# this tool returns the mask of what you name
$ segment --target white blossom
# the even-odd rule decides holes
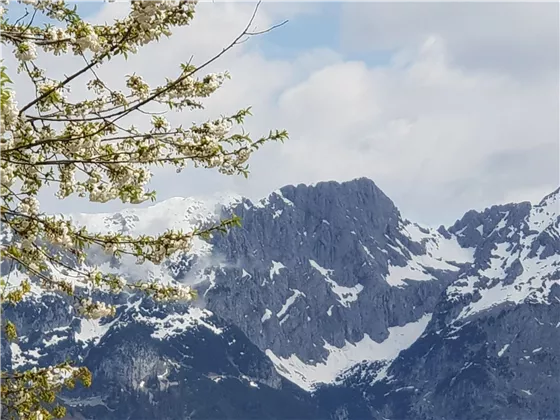
[[[17,120],[19,112],[18,104],[15,98],[16,94],[14,90],[8,90],[5,101],[2,102],[1,115],[0,113],[1,119],[2,131],[12,128]]]
[[[78,307],[78,312],[82,315],[88,318],[93,319],[97,319],[114,315],[116,310],[115,306],[107,304],[103,302],[94,302],[91,298],[87,298],[81,300]]]
[[[6,163],[6,164],[0,171],[0,182],[2,186],[10,187],[13,183],[14,179],[14,172],[13,165]]]
[[[89,25],[85,25],[84,27],[82,36],[76,39],[76,43],[84,50],[89,50],[95,53],[101,51],[101,44],[99,43],[99,39],[93,28]]]
[[[19,204],[17,208],[18,211],[26,215],[34,215],[38,213],[39,211],[39,202],[36,197],[32,196],[23,199]]]
[[[183,299],[190,300],[192,296],[193,290],[190,286],[182,285],[184,284],[179,284],[177,288],[177,298],[179,299]]]
[[[33,60],[37,58],[37,53],[35,44],[31,42],[26,41],[17,46],[14,52],[17,59],[23,61],[29,61]]]
[[[34,420],[44,420],[45,418],[44,414],[40,410],[36,410],[32,415],[31,419]]]
[[[47,381],[50,386],[56,386],[64,384],[68,380],[74,377],[74,375],[78,372],[78,368],[70,366],[59,367],[51,368],[47,370],[46,377]]]

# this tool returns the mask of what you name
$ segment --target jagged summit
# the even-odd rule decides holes
[[[554,191],[544,197],[538,205],[538,206],[542,207],[547,205],[556,206],[557,211],[558,210],[558,206],[560,206],[560,187]]]
[[[381,214],[401,216],[393,201],[370,179],[365,176],[347,181],[323,181],[313,184],[286,185],[259,200],[253,201],[238,194],[225,192],[206,196],[184,197],[173,197],[143,208],[133,207],[110,213],[82,213],[70,215],[77,223],[86,223],[93,229],[118,229],[122,226],[144,233],[146,226],[135,225],[134,220],[145,219],[144,225],[150,224],[159,226],[163,223],[172,226],[183,224],[185,229],[194,223],[214,220],[221,210],[237,207],[242,203],[263,207],[278,199],[287,204],[305,204],[312,200],[316,200],[327,206],[334,206],[364,208]],[[515,207],[524,209],[530,207],[547,207],[549,212],[558,214],[560,187],[543,198],[538,204],[526,202],[497,205],[480,211],[470,210],[450,227],[444,229],[451,232],[459,229],[473,219],[480,220],[491,214]],[[156,214],[166,214],[166,218],[157,217]]]
[[[287,185],[279,189],[283,192],[297,190],[303,191],[310,190],[315,190],[319,193],[342,192],[347,193],[358,192],[365,195],[369,195],[378,196],[386,200],[390,200],[380,188],[376,185],[374,181],[366,177],[361,177],[346,181],[321,181],[317,183],[310,184]]]

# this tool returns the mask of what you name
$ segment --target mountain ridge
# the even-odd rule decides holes
[[[236,331],[236,339],[254,347],[254,360],[269,360],[251,376],[246,372],[214,381],[244,358],[219,340],[217,351],[230,355],[212,367],[200,353],[189,353],[188,362],[174,359],[177,375],[184,380],[201,366],[207,366],[203,376],[173,390],[184,397],[196,395],[200,379],[212,387],[229,385],[219,398],[229,409],[198,408],[203,418],[228,418],[227,411],[242,417],[250,412],[263,418],[314,418],[309,416],[356,419],[362,416],[430,419],[453,414],[461,418],[460,390],[450,404],[426,383],[449,389],[451,379],[444,372],[460,372],[483,348],[486,356],[478,361],[483,376],[491,373],[496,386],[506,380],[492,369],[507,360],[506,376],[527,370],[517,360],[501,357],[509,352],[527,352],[530,339],[512,339],[512,328],[522,335],[521,313],[534,313],[543,325],[535,324],[533,340],[541,340],[540,355],[547,355],[538,366],[546,371],[556,356],[550,344],[560,337],[554,309],[560,301],[558,189],[535,205],[524,203],[493,206],[481,212],[470,211],[449,227],[429,228],[404,219],[393,202],[370,180],[363,178],[343,183],[325,182],[310,186],[285,186],[255,203],[240,196],[227,196],[224,201],[175,198],[146,208],[94,215],[72,215],[76,222],[101,230],[145,233],[176,226],[186,229],[200,223],[211,223],[234,212],[243,218],[243,227],[195,244],[192,254],[178,254],[160,266],[137,266],[126,259],[118,263],[95,251],[90,258],[104,269],[166,282],[187,280],[200,291],[205,309],[188,307],[174,317],[175,306],[157,309],[147,300],[137,305],[124,295],[117,297],[118,319],[87,327],[70,312],[49,310],[45,327],[37,324],[37,314],[25,302],[17,323],[22,329],[23,341],[13,348],[2,343],[2,356],[21,366],[46,363],[45,347],[86,359],[92,351],[106,353],[110,369],[102,372],[135,370],[133,361],[141,349],[119,316],[126,312],[148,345],[183,348],[186,337],[209,339],[204,316],[216,317],[218,323]],[[128,374],[113,379],[105,373],[98,374],[102,383],[117,381],[126,392],[111,388],[123,404],[122,418],[133,416],[141,381],[152,384],[152,400],[168,398],[158,372],[145,371],[134,382]],[[249,405],[255,388],[251,383],[267,388],[265,401],[297,399],[300,411],[277,416],[262,407],[253,412],[232,403],[226,392],[236,393]],[[549,384],[540,401],[542,413],[554,413],[555,387],[550,376],[535,375],[529,382]],[[132,346],[120,349],[126,357],[118,358],[106,349],[112,337],[129,337]],[[77,411],[93,418],[108,418],[109,414],[98,405],[95,409],[84,406]],[[482,404],[483,413],[510,413],[500,396],[492,409]],[[184,407],[161,418],[191,418],[191,408]],[[41,342],[24,328],[25,319],[48,338]],[[52,308],[60,298],[38,292],[40,300]],[[414,390],[400,406],[393,398],[409,387]],[[424,390],[438,397],[426,405],[419,396]],[[502,313],[515,320],[514,325],[492,319]],[[308,393],[301,397],[287,381],[295,384]],[[453,357],[449,351],[460,344],[462,353]],[[422,368],[430,357],[435,357],[432,369]],[[536,412],[535,404],[526,406],[524,414]],[[102,398],[83,393],[71,398]],[[493,340],[480,341],[487,334],[494,334]],[[504,385],[512,393],[528,394]]]

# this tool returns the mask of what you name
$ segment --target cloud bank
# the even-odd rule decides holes
[[[254,116],[246,126],[253,135],[263,134],[272,128],[287,128],[291,138],[285,145],[268,145],[252,157],[250,179],[222,176],[211,171],[187,170],[178,176],[173,170],[158,170],[152,184],[161,199],[230,190],[256,199],[283,185],[370,177],[393,199],[407,217],[429,224],[450,223],[467,210],[502,202],[539,199],[559,185],[558,4],[515,3],[413,4],[350,3],[337,5],[336,18],[325,19],[324,31],[334,31],[336,41],[301,49],[290,37],[290,27],[325,12],[322,3],[263,3],[256,24],[259,30],[288,18],[293,21],[275,31],[272,43],[291,54],[274,55],[269,34],[240,45],[207,70],[212,71],[229,70],[233,79],[208,100],[206,112],[173,114],[172,121],[186,123],[252,106]],[[136,72],[153,83],[175,73],[179,64],[192,58],[201,63],[231,41],[245,26],[255,5],[251,3],[200,4],[192,26],[157,44],[146,48],[126,62],[113,62],[102,70],[105,79],[117,86],[123,82],[122,74]],[[92,20],[104,21],[126,12],[126,4],[106,4]],[[108,207],[93,206],[80,200],[70,200],[69,211],[107,211]],[[60,203],[46,195],[43,200],[47,210],[60,212]],[[55,72],[54,61],[44,61]],[[64,66],[76,65],[70,59]]]

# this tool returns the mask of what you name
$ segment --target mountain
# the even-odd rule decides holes
[[[335,400],[340,401],[347,411],[359,416],[367,409],[373,418],[452,419],[560,419],[560,279],[560,244],[557,190],[534,207],[527,203],[493,207],[482,212],[470,212],[448,229],[449,234],[456,237],[461,246],[475,249],[473,261],[443,293],[434,309],[431,321],[419,339],[400,354],[379,378],[380,366],[367,363],[357,366],[344,377],[342,386],[323,389],[321,398],[330,404]],[[347,393],[352,388],[352,399]],[[335,402],[334,408],[340,410]]]
[[[160,266],[138,265],[126,258],[118,262],[97,250],[89,258],[107,271],[123,272],[129,277],[189,282],[199,289],[201,300],[194,306],[157,304],[137,296],[101,297],[115,300],[119,308],[115,319],[95,323],[76,318],[71,302],[36,288],[31,299],[6,312],[6,316],[15,319],[22,335],[18,344],[2,344],[2,359],[12,368],[50,363],[68,356],[89,366],[95,375],[94,387],[64,395],[76,418],[139,419],[235,418],[438,419],[560,419],[560,345],[560,241],[557,190],[536,205],[524,203],[495,206],[482,212],[470,211],[451,227],[429,228],[404,219],[395,205],[370,179],[359,179],[343,183],[330,182],[284,187],[257,203],[235,196],[199,200],[174,198],[151,207],[108,214],[72,215],[74,221],[97,231],[152,233],[170,228],[188,228],[236,213],[243,219],[243,227],[205,241],[197,240],[191,253],[176,255]]]

